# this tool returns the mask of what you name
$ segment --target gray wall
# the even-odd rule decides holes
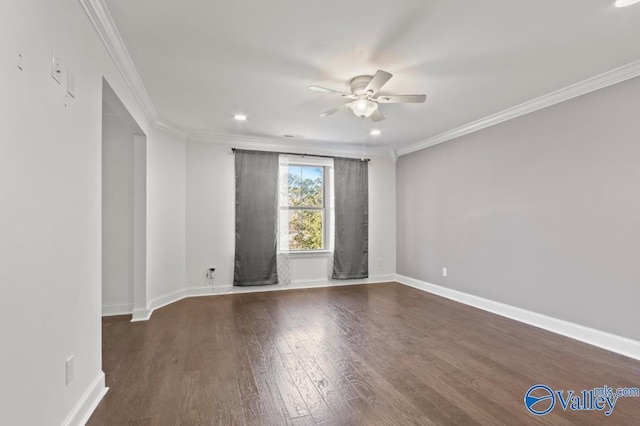
[[[640,341],[640,164],[640,78],[636,78],[457,139],[400,157],[397,167],[397,270],[400,274]],[[446,265],[449,277],[442,277],[442,269]]]

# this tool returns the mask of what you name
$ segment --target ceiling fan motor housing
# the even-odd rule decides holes
[[[359,76],[352,79],[351,84],[351,92],[357,95],[361,95],[365,94],[365,90],[368,85],[371,81],[373,77],[366,75],[362,75],[364,76]]]

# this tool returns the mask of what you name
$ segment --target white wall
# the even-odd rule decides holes
[[[216,266],[216,286],[232,285],[233,278],[234,241],[235,223],[234,214],[235,199],[234,158],[229,148],[211,143],[188,141],[187,145],[186,212],[186,279],[187,287],[202,287],[206,285],[205,273],[208,268]]]
[[[103,312],[132,312],[134,300],[134,155],[134,136],[130,128],[116,118],[107,116],[103,122],[102,133],[102,177],[103,181],[102,204],[102,300]]]
[[[148,301],[152,301],[183,289],[185,285],[185,142],[157,130],[151,129],[152,142],[147,145],[147,263]]]
[[[187,217],[186,277],[187,287],[195,288],[207,286],[206,269],[216,266],[217,276],[215,282],[216,287],[232,286],[233,274],[235,215],[235,196],[234,157],[230,149],[231,145],[224,145],[211,142],[187,141]],[[369,257],[369,274],[371,280],[395,273],[395,161],[386,157],[373,157],[369,171],[370,202]],[[292,283],[327,281],[327,256],[311,257],[305,255],[300,257],[292,257],[290,269]]]
[[[378,276],[390,274],[395,274],[396,270],[396,190],[396,162],[387,157],[373,157],[369,167],[369,270],[370,276]]]
[[[179,140],[150,130],[149,122],[119,73],[77,0],[60,0],[53,2],[4,0],[0,4],[0,76],[3,85],[0,106],[0,333],[2,340],[0,354],[0,424],[40,425],[64,423],[81,403],[86,392],[103,389],[101,365],[101,161],[102,81],[104,76],[147,136],[152,193],[147,200],[151,221],[149,254],[155,281],[150,281],[151,293],[162,291],[184,276],[184,227],[184,181],[184,162],[179,158],[169,166],[165,156],[178,150]],[[71,67],[75,75],[76,97],[65,106],[65,89],[50,77],[51,50],[61,57],[64,68]],[[75,378],[69,386],[65,386],[65,358],[75,356]],[[166,197],[162,187],[168,180],[173,208],[165,212]],[[164,250],[176,250],[177,263],[163,264],[167,256]],[[177,240],[176,247],[156,249],[153,244],[163,244]],[[178,226],[177,230],[163,230],[164,223]],[[23,55],[20,72],[18,65],[18,53]],[[166,180],[163,171],[166,167],[170,176]]]

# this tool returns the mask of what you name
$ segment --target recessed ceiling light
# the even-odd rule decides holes
[[[640,0],[616,0],[615,5],[615,7],[626,7],[634,4],[640,2]]]
[[[373,129],[375,130],[371,130],[370,134],[374,136],[380,135],[381,133],[381,131],[377,129]]]
[[[240,114],[236,114],[234,117],[235,120],[240,121],[246,121],[247,119],[246,115]]]

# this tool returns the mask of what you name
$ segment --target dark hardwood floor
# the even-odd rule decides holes
[[[541,383],[555,390],[582,390],[607,385],[613,387],[640,387],[640,362],[395,283],[190,298],[155,311],[149,322],[130,323],[128,316],[103,319],[103,365],[109,391],[92,416],[88,425],[315,425],[421,425],[440,424],[461,425],[594,424],[640,424],[640,398],[620,398],[609,418],[599,411],[563,411],[559,402],[547,416],[537,417],[527,412],[523,400],[528,387]]]

